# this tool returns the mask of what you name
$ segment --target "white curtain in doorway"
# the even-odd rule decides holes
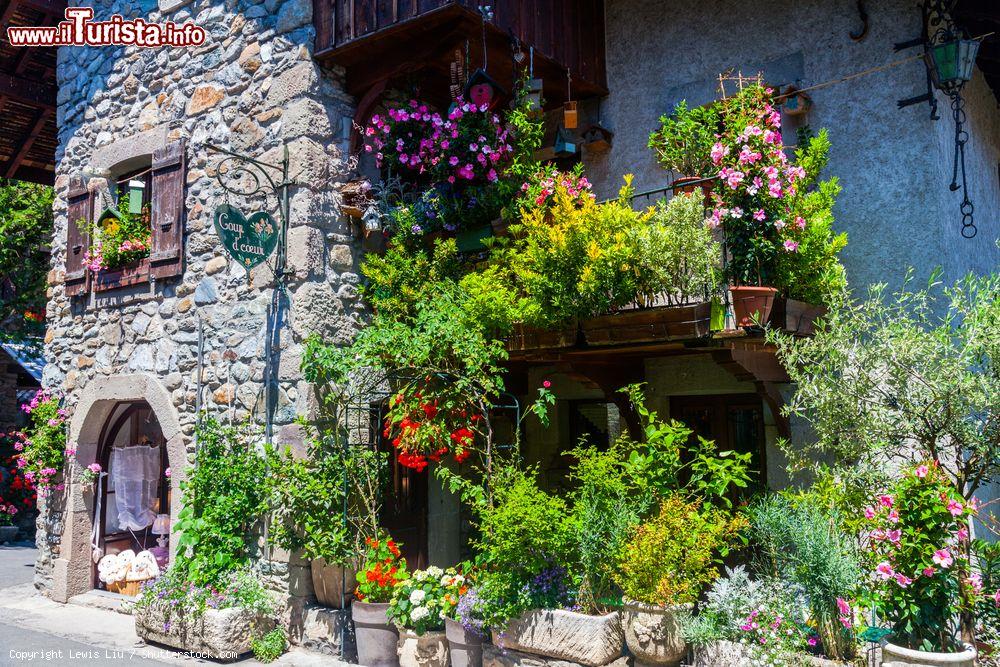
[[[154,446],[131,446],[129,447],[117,447],[112,450],[110,462],[110,472],[114,489],[118,515],[118,523],[121,528],[134,531],[143,529],[153,523],[157,512],[156,502],[158,498],[159,484],[161,473],[160,447]]]

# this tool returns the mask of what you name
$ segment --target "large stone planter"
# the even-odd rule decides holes
[[[448,641],[451,663],[451,667],[482,667],[483,661],[483,638],[475,633],[467,631],[460,622],[450,619],[445,619],[445,630]]]
[[[449,644],[444,631],[432,631],[419,635],[410,630],[402,629],[399,634],[397,653],[400,667],[448,667],[449,661]]]
[[[343,607],[347,597],[357,588],[356,571],[352,568],[346,568],[342,566],[329,564],[323,559],[312,559],[311,564],[311,576],[317,601],[324,606],[338,609]],[[346,580],[346,590],[344,585]]]
[[[965,643],[963,651],[954,653],[938,653],[919,651],[887,643],[882,647],[882,667],[974,667],[977,655],[976,648]]]
[[[564,610],[533,610],[525,613],[509,622],[503,632],[493,631],[493,642],[502,648],[556,658],[593,667],[597,667],[612,662],[622,655],[624,639],[620,615],[616,612],[601,616],[592,616]]]
[[[19,530],[18,526],[0,526],[0,543],[5,543],[14,541],[17,535]]]
[[[359,665],[366,667],[395,667],[399,664],[397,655],[398,631],[389,621],[387,615],[389,603],[367,603],[356,600],[351,604],[352,616],[355,626],[355,633]]]
[[[652,605],[626,600],[624,604],[622,623],[626,644],[638,662],[653,665],[665,665],[671,667],[679,665],[686,654],[686,644],[683,637],[678,614],[693,607],[691,604],[672,607]]]
[[[722,640],[694,646],[692,667],[743,667],[752,664],[753,656],[748,646],[735,642]]]
[[[253,613],[242,608],[208,609],[200,617],[180,616],[175,613],[168,615],[156,608],[141,608],[134,611],[136,632],[143,640],[225,661],[234,660],[249,652],[251,639],[264,634],[273,628],[273,619]]]

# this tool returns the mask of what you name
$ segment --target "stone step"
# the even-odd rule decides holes
[[[111,592],[98,590],[91,590],[91,591],[71,597],[68,601],[69,604],[115,612],[127,615],[132,615],[131,603],[134,598]]]

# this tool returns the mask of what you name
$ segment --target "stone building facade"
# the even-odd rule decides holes
[[[352,116],[352,100],[342,93],[337,72],[322,71],[312,58],[311,3],[307,0],[282,0],[226,2],[161,0],[158,6],[145,2],[96,3],[96,20],[115,14],[181,23],[191,19],[209,33],[203,46],[189,49],[61,48],[59,54],[59,141],[45,385],[63,392],[71,416],[68,440],[77,450],[78,467],[98,461],[106,424],[120,404],[141,403],[155,415],[172,471],[170,513],[177,518],[180,479],[193,457],[193,433],[199,389],[204,410],[223,420],[263,419],[266,341],[271,339],[277,389],[273,416],[276,441],[301,444],[294,417],[310,412],[309,396],[299,370],[300,344],[312,332],[334,341],[347,341],[357,325],[359,309],[355,230],[338,216],[338,185],[346,176],[344,121]],[[276,210],[276,199],[241,200],[224,191],[214,176],[221,157],[206,147],[207,143],[278,164],[286,146],[294,185],[291,191],[286,291],[275,290],[274,258],[248,274],[223,253],[213,228],[213,210],[223,202]],[[75,222],[81,213],[92,219],[110,201],[109,194],[123,174],[152,169],[153,268],[145,279],[103,290],[78,278],[80,266],[66,264],[81,249]],[[73,483],[64,495],[52,495],[39,523],[36,587],[62,602],[93,587],[91,566],[94,492]],[[300,562],[278,553],[271,571],[276,584],[302,597],[310,593]],[[183,229],[180,254],[156,265],[163,206]],[[179,163],[184,187],[167,192],[157,184]],[[180,191],[182,202],[159,201]]]
[[[108,425],[122,405],[140,403],[155,416],[171,470],[171,515],[179,511],[179,484],[192,457],[197,405],[224,420],[264,419],[266,354],[271,351],[277,389],[273,413],[276,441],[298,445],[302,436],[292,420],[312,413],[311,395],[299,369],[302,341],[311,333],[346,343],[364,320],[357,269],[362,250],[358,226],[341,215],[341,187],[355,172],[348,148],[357,99],[346,93],[345,72],[319,65],[315,57],[312,0],[119,0],[96,7],[97,19],[116,13],[156,21],[193,21],[209,32],[205,44],[192,49],[60,48],[57,75],[59,140],[53,251],[44,384],[62,392],[71,415],[68,440],[77,448],[77,466],[99,461]],[[605,26],[609,97],[583,104],[584,123],[599,121],[615,133],[610,151],[581,154],[598,193],[612,195],[624,173],[635,173],[637,190],[666,186],[671,176],[657,166],[645,143],[658,118],[682,98],[698,105],[714,98],[720,70],[762,71],[777,82],[810,85],[889,63],[893,42],[910,39],[919,26],[919,12],[906,0],[890,0],[870,9],[870,28],[864,41],[849,38],[859,19],[850,1],[771,3],[605,0]],[[948,191],[950,120],[928,121],[926,105],[897,111],[896,100],[922,92],[924,68],[915,62],[814,91],[809,125],[830,128],[833,150],[828,171],[842,180],[836,227],[851,236],[844,260],[854,289],[882,280],[898,281],[909,265],[921,270],[942,263],[951,278],[967,270],[988,271],[998,266],[1000,123],[996,98],[979,73],[968,88],[971,190],[980,227],[976,240],[960,239],[956,195]],[[216,177],[222,157],[209,144],[276,164],[287,146],[291,172],[287,291],[278,290],[273,259],[250,274],[223,254],[213,227],[213,210],[224,202],[277,211],[276,198],[241,199],[224,191]],[[75,219],[98,214],[120,178],[150,171],[154,233],[175,219],[177,245],[134,283],[99,290],[80,276]],[[655,408],[665,415],[699,410],[695,398],[713,397],[712,410],[753,415],[753,437],[762,441],[769,486],[784,485],[782,459],[773,445],[781,430],[772,402],[762,400],[760,385],[723,368],[708,354],[649,359],[639,364]],[[36,586],[60,602],[91,589],[94,493],[74,483],[64,495],[51,497],[39,522]],[[582,423],[601,423],[610,438],[619,430],[617,412],[603,389],[552,366],[531,368],[526,387],[550,379],[559,398],[550,430],[528,421],[524,452],[529,460],[553,469]],[[430,486],[430,561],[446,565],[459,559],[458,528],[441,517],[457,515],[456,501]],[[266,565],[273,585],[303,602],[310,596],[306,562],[278,552]],[[181,200],[157,203],[161,183],[171,180]],[[791,436],[800,437],[800,425],[791,423]]]

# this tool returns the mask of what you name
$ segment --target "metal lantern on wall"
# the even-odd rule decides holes
[[[978,41],[969,39],[950,39],[940,43],[928,45],[925,52],[925,57],[930,75],[935,87],[948,94],[960,88],[972,78],[973,70],[980,45]]]

